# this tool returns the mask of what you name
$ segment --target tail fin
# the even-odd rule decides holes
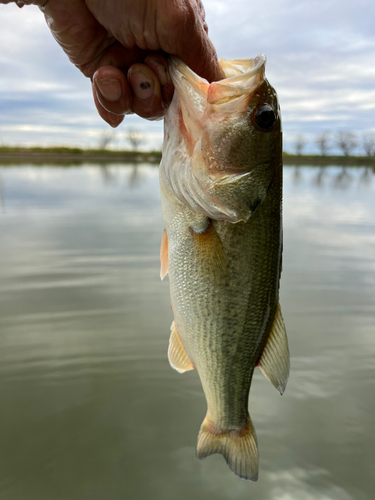
[[[255,482],[258,478],[258,452],[256,435],[249,416],[247,425],[242,429],[234,431],[223,431],[217,432],[206,417],[202,424],[198,437],[197,450],[197,454],[198,458],[202,459],[212,454],[219,453],[223,455],[230,469],[238,476],[244,479],[250,480]]]

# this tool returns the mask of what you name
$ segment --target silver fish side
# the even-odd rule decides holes
[[[238,476],[255,481],[258,476],[258,456],[256,435],[248,412],[249,391],[254,370],[257,365],[281,393],[285,390],[289,369],[289,352],[279,302],[279,286],[282,250],[282,148],[281,123],[276,93],[264,77],[265,59],[221,63],[229,78],[217,84],[209,84],[195,75],[176,59],[171,61],[171,75],[177,91],[165,120],[165,138],[160,175],[163,215],[165,228],[161,250],[162,274],[169,273],[171,301],[174,316],[169,349],[169,361],[179,372],[197,369],[207,402],[207,412],[198,437],[197,453],[200,458],[216,453],[222,453],[230,467]],[[258,118],[264,112],[263,121]]]

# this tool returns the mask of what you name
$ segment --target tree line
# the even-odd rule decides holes
[[[349,156],[358,148],[362,148],[366,156],[371,157],[375,156],[375,133],[369,132],[363,133],[361,136],[351,131],[339,131],[333,134],[327,131],[316,134],[314,143],[321,156],[327,156],[327,155],[334,145],[341,151],[344,156]],[[294,146],[296,156],[297,155],[302,155],[307,143],[306,137],[302,134],[298,134],[295,139]]]
[[[128,143],[132,151],[136,152],[145,140],[145,136],[137,129],[130,127],[128,127],[122,136]],[[106,150],[118,137],[117,133],[114,131],[105,129],[101,131],[98,140],[98,149],[102,150]]]
[[[321,156],[327,156],[331,149],[335,146],[341,151],[344,156],[349,156],[358,148],[362,148],[366,156],[371,157],[375,157],[375,133],[371,132],[363,133],[361,136],[351,131],[338,131],[336,134],[325,131],[316,135],[314,142],[316,148],[319,152]],[[129,126],[122,135],[123,139],[128,143],[132,151],[136,152],[145,141],[145,135],[138,130]],[[98,148],[102,150],[107,149],[110,144],[114,142],[118,137],[114,131],[103,130],[100,134],[98,142]],[[295,155],[302,155],[308,143],[306,138],[303,134],[299,134],[295,137],[294,146]]]

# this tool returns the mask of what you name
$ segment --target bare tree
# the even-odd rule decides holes
[[[326,156],[330,146],[329,147],[330,136],[329,132],[325,131],[316,136],[315,142],[320,152],[321,156]]]
[[[98,144],[98,149],[103,150],[107,149],[107,148],[114,139],[116,135],[114,131],[106,130],[102,130],[99,137]]]
[[[132,151],[137,151],[139,147],[144,141],[144,136],[137,130],[133,128],[129,127],[125,133],[125,137],[126,139],[129,143],[131,147]]]
[[[368,133],[363,134],[362,138],[363,142],[363,147],[367,156],[370,157],[375,156],[375,133],[370,132]]]
[[[306,140],[304,135],[303,134],[299,134],[296,136],[295,143],[295,147],[296,155],[301,155],[304,149],[306,144]]]
[[[341,150],[345,156],[349,156],[356,147],[358,146],[357,137],[355,133],[351,131],[338,131],[336,137],[336,143]]]

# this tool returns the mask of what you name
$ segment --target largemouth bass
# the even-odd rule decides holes
[[[165,131],[160,176],[164,229],[161,248],[161,278],[169,272],[171,303],[174,315],[168,352],[170,364],[179,372],[197,369],[207,402],[207,413],[198,435],[197,454],[201,459],[215,453],[221,453],[234,473],[243,478],[256,481],[258,477],[258,455],[256,435],[248,412],[248,397],[254,369],[257,365],[280,393],[284,392],[289,372],[289,354],[286,334],[279,304],[279,282],[281,270],[282,241],[282,140],[280,112],[276,92],[265,78],[265,55],[248,60],[220,61],[226,75],[225,79],[211,84],[199,77],[177,58],[170,58],[170,73],[175,89],[174,97],[165,117]]]

